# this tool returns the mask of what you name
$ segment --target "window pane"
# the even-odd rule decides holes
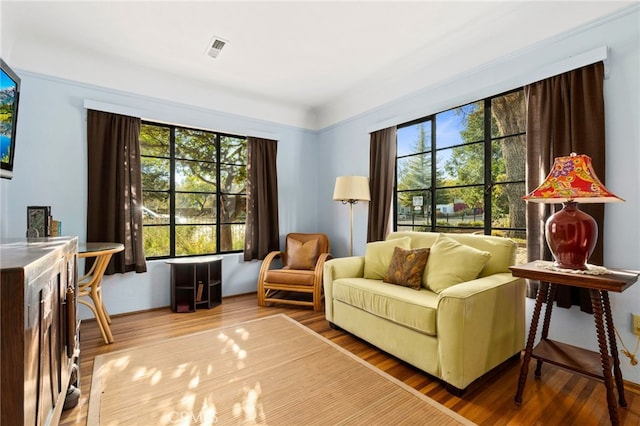
[[[518,246],[517,250],[519,251],[524,248],[526,253],[526,230],[493,230],[492,235],[505,237],[514,240]],[[525,260],[518,263],[527,263],[526,257]]]
[[[169,194],[165,192],[144,192],[143,195],[144,204],[143,209],[143,225],[154,224],[169,224]]]
[[[193,225],[176,225],[175,231],[176,239],[176,256],[196,255],[216,253],[216,227],[213,225],[203,225],[199,226]]]
[[[431,188],[431,154],[419,154],[397,160],[397,180],[398,190],[418,189]]]
[[[474,187],[440,189],[436,190],[436,223],[440,226],[463,227],[475,228],[480,230],[484,228],[484,193],[482,185]]]
[[[192,161],[184,161],[176,160],[176,190],[181,191],[216,192],[216,167],[215,163],[204,163]]]
[[[179,128],[175,129],[176,158],[191,159],[202,161],[216,161],[216,134],[200,130]]]
[[[176,193],[175,197],[176,203],[176,224],[191,224],[214,223],[216,218],[216,198],[215,194],[199,193]]]
[[[470,234],[483,234],[483,230],[474,228],[464,228],[456,226],[444,225],[440,225],[435,227],[435,232],[442,233]]]
[[[492,192],[492,227],[511,228],[526,228],[525,214],[526,210],[525,201],[521,199],[525,192],[525,185],[523,182],[515,183],[495,185]]]
[[[496,140],[492,141],[492,182],[524,181],[526,174],[526,135],[520,135]]]
[[[220,164],[220,191],[226,193],[242,193],[246,191],[246,166],[241,166],[224,164]]]
[[[143,124],[141,126],[139,141],[140,141],[141,155],[146,155],[160,157],[170,157],[170,128],[158,126]]]
[[[143,231],[144,249],[146,257],[155,257],[170,256],[170,251],[169,226],[144,226]]]
[[[246,196],[242,194],[227,194],[221,196],[220,222],[226,223],[231,222],[242,222],[246,221]]]
[[[170,162],[168,159],[147,157],[141,157],[142,185],[144,189],[153,190],[169,190],[170,186]]]
[[[416,153],[422,153],[431,149],[431,121],[429,120],[422,123],[409,126],[403,127],[397,129],[397,156],[400,157]]]
[[[484,139],[484,111],[483,102],[477,102],[442,112],[436,115],[436,149],[459,145],[466,143],[480,141]]]
[[[524,92],[520,90],[515,92],[491,99],[492,125],[492,137],[507,136],[526,132],[526,120],[524,96]]]
[[[465,185],[482,184],[484,181],[484,149],[483,144],[479,143],[469,144],[447,149],[441,151],[437,151],[436,156],[438,160],[438,172],[442,175],[438,178],[446,180],[446,186],[457,185]],[[444,186],[441,183],[437,186]]]
[[[230,164],[243,165],[247,163],[246,139],[242,138],[237,138],[229,136],[221,136],[221,157],[220,162]]]
[[[397,206],[396,204],[398,225],[409,225],[412,227],[427,227],[431,225],[430,211],[431,205],[430,191],[408,191],[406,192],[399,192],[397,196]]]
[[[244,244],[245,224],[228,224],[224,225],[221,225],[220,233],[221,243],[220,251],[223,252],[241,250],[244,248]]]

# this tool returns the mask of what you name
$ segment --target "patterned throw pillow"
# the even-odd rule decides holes
[[[292,269],[314,269],[315,267],[318,256],[318,240],[311,240],[304,242],[304,243],[288,236],[287,243],[287,253],[286,266]]]
[[[385,282],[413,288],[417,290],[421,288],[422,277],[426,266],[430,251],[430,248],[423,248],[406,250],[399,247],[395,247],[392,259],[387,272],[383,280]]]

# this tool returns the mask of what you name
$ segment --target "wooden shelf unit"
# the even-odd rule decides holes
[[[171,309],[175,312],[193,312],[199,308],[209,309],[220,304],[222,297],[222,256],[201,256],[195,257],[169,259],[165,262],[171,266]]]

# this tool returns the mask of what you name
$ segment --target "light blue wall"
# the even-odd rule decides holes
[[[319,135],[320,161],[318,196],[319,207],[325,214],[319,216],[319,228],[328,234],[334,244],[334,255],[343,256],[348,252],[349,215],[348,208],[330,200],[335,177],[344,174],[369,175],[369,132],[405,122],[522,86],[538,70],[573,56],[605,46],[609,47],[608,78],[605,82],[607,169],[606,180],[608,189],[626,199],[625,203],[607,204],[604,228],[605,242],[605,264],[610,267],[640,270],[640,228],[637,223],[640,216],[640,78],[640,13],[637,7],[602,22],[526,49],[511,56],[452,78],[443,84],[417,91],[410,96],[322,130]],[[592,317],[576,309],[555,309],[550,336],[575,345],[597,350]],[[636,284],[623,294],[611,294],[611,302],[617,327],[627,347],[634,348],[637,337],[631,334],[631,313],[640,313],[640,284]],[[364,204],[354,209],[354,253],[363,255],[366,245],[367,209]],[[622,358],[624,379],[640,384],[640,370],[630,367],[627,358]],[[527,311],[530,318],[532,311],[532,301],[528,300]]]
[[[142,118],[244,135],[258,136],[278,140],[278,161],[280,232],[282,242],[287,232],[316,232],[318,220],[316,191],[318,170],[317,153],[317,134],[310,131],[186,105],[94,87],[16,70],[23,80],[16,141],[15,172],[12,180],[0,179],[0,236],[5,237],[24,237],[26,229],[26,205],[50,205],[55,218],[62,221],[64,235],[77,235],[81,241],[86,237],[87,171],[86,163],[87,149],[85,100],[133,110],[141,113]],[[103,293],[106,305],[113,314],[165,306],[169,305],[169,266],[161,261],[151,261],[145,274],[116,275],[105,278]],[[224,255],[223,268],[223,296],[255,291],[260,262],[243,262],[240,254]],[[82,306],[81,317],[90,317],[89,311]]]

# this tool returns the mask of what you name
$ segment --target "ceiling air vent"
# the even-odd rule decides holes
[[[229,42],[218,37],[214,36],[208,46],[206,52],[207,55],[213,58],[216,58],[219,54],[223,48],[223,47]]]

